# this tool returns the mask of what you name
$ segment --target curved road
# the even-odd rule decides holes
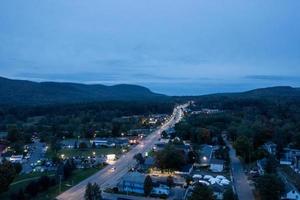
[[[183,115],[182,109],[186,108],[189,104],[186,104],[175,107],[173,113],[169,120],[154,132],[144,139],[143,143],[138,145],[131,150],[116,161],[117,162],[113,165],[117,168],[113,172],[111,169],[112,166],[109,165],[90,177],[86,179],[81,182],[58,196],[57,197],[58,200],[83,200],[86,186],[89,182],[92,183],[98,183],[102,190],[109,187],[109,186],[113,186],[117,184],[120,179],[127,173],[130,168],[136,164],[136,162],[133,158],[134,154],[140,153],[144,154],[144,153],[149,151],[153,147],[160,137],[162,131],[174,126],[178,122],[182,119]]]

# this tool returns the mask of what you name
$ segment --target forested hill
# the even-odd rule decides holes
[[[67,103],[90,102],[120,100],[131,101],[154,100],[167,98],[167,96],[154,93],[147,88],[135,85],[119,84],[121,85],[107,86],[98,84],[92,85],[73,83],[44,82],[39,83],[30,81],[18,80],[14,80],[0,77],[0,104],[13,105],[33,105],[54,104],[59,103],[63,104]]]
[[[237,100],[241,100],[246,99],[251,100],[255,99],[260,100],[299,100],[300,102],[300,88],[296,88],[288,86],[275,86],[277,87],[273,87],[261,88],[243,92],[229,93],[220,93],[205,95],[197,96],[175,97],[175,99],[183,101],[191,100],[212,101],[224,101],[232,99]]]

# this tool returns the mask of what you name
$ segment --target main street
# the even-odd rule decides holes
[[[235,150],[232,146],[226,139],[227,138],[223,137],[226,144],[229,148],[230,149],[229,154],[231,162],[231,167],[233,179],[233,183],[239,200],[254,200],[254,196],[246,176],[243,169],[241,162],[237,156]]]
[[[128,172],[128,170],[136,164],[136,162],[133,158],[138,152],[143,154],[151,150],[152,148],[159,139],[162,131],[166,130],[173,126],[182,119],[183,115],[182,109],[186,108],[189,104],[186,104],[175,107],[173,112],[169,120],[156,130],[147,137],[146,137],[142,143],[136,146],[126,154],[122,156],[118,159],[114,165],[116,170],[111,170],[112,166],[110,164],[95,174],[76,185],[58,196],[57,199],[62,200],[80,200],[84,198],[85,188],[88,183],[98,183],[102,190],[109,187],[117,184],[120,179]]]

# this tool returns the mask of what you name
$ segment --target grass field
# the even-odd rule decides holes
[[[45,172],[41,173],[38,173],[24,174],[17,176],[11,184],[8,191],[0,195],[0,199],[9,199],[10,194],[14,192],[16,192],[25,187],[26,187],[29,182],[35,180],[44,175],[53,176],[54,174],[53,172],[49,173]]]
[[[55,174],[53,173],[33,173],[35,174],[22,175],[16,178],[14,182],[10,185],[9,191],[6,192],[0,195],[0,199],[3,200],[9,199],[11,193],[16,192],[23,188],[24,189],[27,185],[29,183],[34,180],[36,180],[43,175],[53,176]],[[88,169],[78,169],[74,171],[72,175],[68,180],[62,181],[61,186],[61,192],[65,191],[83,180],[97,172],[102,168],[90,168]],[[48,189],[46,192],[40,193],[33,199],[42,200],[53,200],[60,193],[59,188],[59,184],[56,185]]]
[[[40,200],[52,200],[61,193],[67,190],[78,183],[97,172],[101,169],[99,168],[92,168],[88,169],[79,169],[74,171],[73,174],[68,180],[62,181],[61,186],[61,191],[59,191],[59,185],[52,187],[47,191],[38,195],[35,199]]]

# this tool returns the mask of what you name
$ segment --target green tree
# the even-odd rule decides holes
[[[231,187],[225,191],[223,196],[223,200],[235,200],[236,199],[234,195],[234,193]]]
[[[7,140],[13,143],[14,143],[21,140],[22,138],[22,136],[20,132],[16,126],[10,126],[8,129]]]
[[[274,156],[270,155],[267,157],[265,168],[266,169],[264,169],[266,173],[273,174],[271,173],[276,173],[277,166],[278,164]]]
[[[170,170],[180,170],[185,163],[185,159],[183,153],[175,148],[172,145],[168,145],[166,148],[156,153],[156,166],[163,170],[165,169]]]
[[[1,165],[0,163],[0,193],[7,191],[9,186],[12,182],[16,175],[16,172],[14,167],[12,163],[8,161],[4,161]]]
[[[141,153],[139,153],[135,155],[134,158],[139,164],[144,164],[145,160]]]
[[[163,139],[167,139],[168,137],[168,135],[166,131],[162,131],[161,136]]]
[[[243,157],[246,162],[250,162],[251,161],[251,157],[252,145],[249,139],[245,136],[239,136],[234,143],[234,147],[236,151],[237,155]]]
[[[14,163],[13,165],[15,169],[16,174],[19,174],[22,170],[22,165],[19,163]]]
[[[256,186],[260,194],[262,200],[279,200],[281,196],[282,191],[284,190],[284,186],[282,182],[278,177],[274,175],[267,174],[263,176],[262,176],[257,179]]]
[[[190,200],[214,200],[213,193],[213,192],[208,186],[201,184],[197,184],[194,188],[192,194],[189,199]]]
[[[84,199],[87,200],[102,200],[102,197],[100,188],[98,184],[94,183],[95,184],[88,183],[86,187],[86,190],[84,195]]]
[[[148,175],[147,175],[144,181],[144,194],[147,196],[149,196],[153,188],[153,183],[151,177]]]

